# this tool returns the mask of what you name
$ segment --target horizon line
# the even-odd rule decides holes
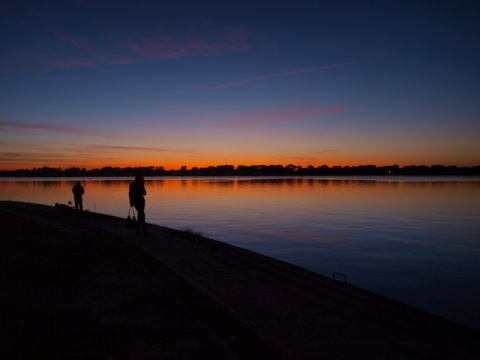
[[[100,167],[94,167],[88,168],[84,166],[57,167],[51,166],[33,167],[30,169],[26,168],[10,169],[0,169],[0,172],[40,171],[45,169],[52,170],[58,170],[59,172],[63,172],[74,169],[87,172],[109,168],[123,171],[129,169],[148,169],[159,170],[163,167],[163,171],[182,171],[182,167],[186,167],[185,171],[209,169],[210,168],[232,167],[235,171],[240,167],[281,167],[286,168],[293,167],[299,169],[304,169],[308,170],[309,168],[318,169],[324,167],[326,167],[330,169],[339,168],[343,169],[365,167],[386,168],[391,167],[401,169],[411,167],[420,167],[432,168],[436,167],[451,168],[475,168],[480,167],[480,164],[468,166],[448,164],[450,165],[438,164],[434,164],[430,165],[420,164],[400,165],[396,164],[386,165],[364,164],[360,165],[328,165],[324,164],[316,166],[310,165],[296,165],[291,163],[287,165],[277,164],[257,164],[245,165],[241,164],[237,165],[227,164],[212,165],[201,167],[203,166],[193,166],[189,168],[186,166],[181,166],[176,169],[171,168],[167,170],[164,166],[160,165],[136,166],[114,166],[108,165]]]

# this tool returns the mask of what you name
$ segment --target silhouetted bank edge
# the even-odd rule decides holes
[[[85,168],[72,167],[67,169],[47,167],[29,169],[9,170],[0,170],[0,177],[96,177],[125,176],[132,177],[139,173],[149,176],[203,176],[290,176],[480,176],[480,166],[464,167],[437,165],[427,166],[423,165],[401,166],[395,165],[378,167],[374,165],[350,166],[335,166],[331,167],[324,165],[316,167],[310,165],[306,167],[290,164],[286,166],[280,165],[254,165],[248,166],[240,165],[236,167],[232,165],[223,165],[204,167],[193,167],[189,170],[185,165],[178,170],[166,170],[163,166],[129,167],[124,168],[107,166],[99,169],[86,170]]]
[[[282,284],[286,282],[287,292],[291,293],[293,283],[300,289],[315,293],[316,289],[329,289],[329,296],[340,296],[333,302],[337,305],[342,307],[343,311],[335,310],[326,318],[321,307],[315,307],[319,312],[320,320],[329,320],[324,323],[319,322],[320,328],[331,325],[333,330],[340,331],[342,326],[351,324],[343,310],[348,312],[360,310],[362,316],[355,318],[367,327],[378,326],[384,328],[386,336],[391,332],[400,331],[401,337],[393,337],[397,347],[405,348],[410,355],[417,354],[408,358],[428,358],[421,355],[432,354],[436,357],[443,354],[448,353],[444,358],[454,358],[453,354],[457,355],[462,354],[462,358],[476,358],[480,354],[479,341],[480,337],[478,332],[442,318],[428,314],[423,311],[361,289],[349,284],[345,284],[280,261],[246,250],[211,239],[203,237],[189,231],[175,230],[151,224],[155,236],[151,239],[167,243],[162,249],[162,257],[154,260],[149,256],[155,264],[154,269],[160,266],[167,258],[170,265],[161,265],[169,271],[165,278],[170,279],[177,270],[171,264],[181,264],[185,261],[179,262],[171,257],[172,253],[177,257],[189,257],[188,263],[195,262],[202,250],[209,249],[207,254],[217,254],[213,257],[207,255],[209,263],[215,258],[219,259],[218,255],[222,255],[220,263],[228,267],[229,261],[225,260],[226,257],[239,259],[244,263],[239,269],[238,265],[232,265],[230,269],[235,269],[241,271],[247,264],[249,269],[256,264],[260,264],[258,276],[271,279],[272,270],[276,278]],[[105,259],[117,270],[121,269],[128,264],[135,265],[131,258],[126,258],[121,252],[126,251],[133,254],[131,246],[144,237],[139,238],[132,235],[133,242],[118,242],[118,235],[123,237],[127,229],[117,227],[122,225],[124,219],[109,215],[86,212],[80,212],[70,209],[57,209],[45,205],[7,201],[0,201],[0,213],[5,214],[11,213],[10,219],[1,218],[5,225],[17,235],[17,239],[7,236],[1,241],[12,244],[16,250],[22,250],[14,244],[20,239],[20,245],[27,240],[25,250],[30,251],[43,266],[50,267],[45,258],[38,254],[38,249],[44,249],[45,256],[51,256],[60,266],[64,266],[64,257],[55,253],[51,254],[53,248],[48,246],[42,246],[42,241],[53,242],[58,245],[60,253],[65,246],[69,250],[74,243],[75,236],[65,236],[69,234],[75,234],[87,242],[93,251],[93,255],[98,253],[99,246],[108,245],[104,250]],[[233,317],[223,325],[221,334],[226,331],[231,335],[231,326],[237,324],[239,328],[233,332],[237,335],[242,335],[241,341],[236,337],[228,336],[222,340],[232,342],[228,346],[239,346],[242,350],[245,344],[250,344],[251,352],[262,350],[264,355],[259,358],[281,358],[276,350],[278,345],[276,341],[272,342],[272,346],[269,345],[272,339],[266,342],[260,338],[256,338],[259,334],[249,326],[245,329],[245,324],[255,321],[256,316],[249,320],[250,322],[244,323],[237,310],[229,307],[221,301],[213,301],[216,297],[211,297],[208,291],[197,294],[211,306],[210,313],[215,316],[207,318],[210,325],[214,325],[224,319],[224,314],[218,316],[217,312],[222,309],[229,309],[224,313]],[[373,354],[379,354],[383,352],[392,356],[392,351],[377,344],[377,341],[356,341],[360,334],[353,320],[352,333],[347,332],[349,338],[342,338],[341,342],[328,343],[328,347],[321,347],[322,353],[326,351],[338,351],[346,346],[344,350],[349,356],[354,354],[353,350],[357,345]],[[194,292],[203,287],[191,286],[195,281],[199,281],[198,272],[194,272],[194,281],[188,281],[188,285],[181,291],[185,299],[191,299]],[[217,267],[214,273],[205,268],[202,276],[206,278],[209,285],[218,290],[224,288],[214,284],[211,277],[219,276]],[[118,325],[105,328],[107,332],[99,334],[100,338],[116,339]],[[78,258],[80,250],[86,251],[85,242],[81,242],[78,247],[72,250],[73,259],[83,259],[82,257]],[[98,329],[98,320],[85,322],[85,329]],[[127,277],[127,283],[123,284],[126,295],[131,296],[131,278]],[[242,296],[250,297],[255,287],[246,292],[243,284],[240,288]],[[260,304],[261,313],[256,314],[264,319],[270,313]],[[142,263],[144,267],[147,253],[138,249],[134,252],[138,255],[141,253]],[[179,280],[177,275],[174,286],[166,292],[162,289],[161,294],[167,294],[171,290],[178,287],[177,280]],[[396,317],[398,313],[400,322],[388,320],[382,316]],[[328,339],[337,339],[335,333],[332,334],[321,332]],[[30,258],[24,258],[25,268],[31,268]],[[203,303],[198,306],[191,310],[197,312],[205,308]],[[288,328],[289,321],[294,319],[279,317],[285,320],[283,324]],[[189,254],[177,251],[181,248],[190,248]],[[72,331],[67,320],[62,326],[69,331]],[[15,338],[11,350],[15,350],[19,340]],[[149,331],[144,334],[136,335],[148,338],[152,337]],[[76,275],[83,279],[84,275],[79,268]],[[52,296],[50,300],[54,306],[57,300],[56,296]],[[150,313],[147,311],[145,321],[150,322]],[[158,310],[158,299],[153,302],[154,308]],[[29,307],[29,298],[25,298],[25,308]],[[282,305],[276,309],[288,309],[292,307]],[[77,331],[67,335],[72,335],[72,339],[79,335]],[[236,279],[239,274],[232,276],[228,270],[229,278]],[[19,324],[14,316],[11,325]],[[32,229],[22,222],[26,222],[36,227]],[[370,304],[366,308],[360,307],[360,303]],[[29,240],[42,240],[38,245]],[[324,302],[324,295],[315,298]],[[95,294],[98,289],[95,284],[92,288]],[[297,299],[294,291],[295,301],[301,301],[302,295]],[[127,308],[133,312],[138,306]],[[94,352],[96,338],[93,347],[87,348]],[[15,267],[18,261],[9,261]],[[15,308],[17,303],[12,302],[10,307]],[[175,337],[176,341],[181,342],[182,337]],[[199,261],[200,266],[205,266],[204,261]],[[108,279],[112,276],[111,272],[107,271]],[[95,300],[87,294],[88,301]],[[118,284],[114,281],[112,286],[116,288]],[[232,289],[238,289],[238,285],[234,284]],[[52,276],[58,273],[57,271],[50,272]],[[125,307],[122,311],[117,314],[125,314]],[[118,301],[118,295],[115,291],[114,295]],[[408,324],[403,331],[403,323]],[[414,326],[416,330],[412,331],[410,325]],[[311,356],[302,357],[297,358],[315,358]],[[113,259],[111,252],[117,254]],[[177,318],[172,319],[175,326]],[[181,237],[188,241],[179,241]],[[98,271],[94,273],[96,279],[98,275]],[[58,294],[58,289],[51,293]],[[385,315],[378,316],[378,311]],[[315,341],[322,341],[322,336]],[[117,261],[121,262],[121,267],[118,266]],[[81,341],[82,349],[86,348]],[[98,259],[96,254],[92,260]],[[260,285],[264,288],[264,280]],[[253,358],[249,356],[237,358]],[[148,291],[148,296],[141,299],[146,299],[150,296]],[[52,346],[60,342],[55,341]],[[35,273],[30,271],[24,274]],[[299,341],[296,338],[290,341]],[[269,298],[269,303],[274,299]],[[43,341],[40,336],[38,341]],[[126,275],[122,272],[122,278]],[[292,282],[288,281],[292,276]],[[252,299],[248,299],[251,305]],[[118,340],[114,345],[118,346]],[[68,346],[65,350],[71,350]],[[322,358],[330,358],[326,355]],[[260,296],[262,303],[264,299]],[[167,248],[173,245],[172,249]],[[20,257],[24,256],[19,252]],[[134,265],[134,269],[139,270]],[[373,318],[378,319],[373,322]],[[41,324],[37,324],[43,329]],[[333,316],[334,320],[329,318]],[[230,293],[227,298],[231,297]],[[9,277],[17,273],[15,272]],[[85,283],[85,279],[81,280]],[[355,303],[358,299],[359,303]]]
[[[124,219],[105,214],[77,211],[68,207],[0,200],[0,223],[4,237],[0,238],[0,247],[3,258],[2,268],[7,275],[0,283],[0,292],[5,295],[0,302],[4,311],[0,316],[0,353],[7,359],[22,358],[94,359],[117,358],[239,359],[244,358],[284,359],[283,355],[261,339],[245,325],[233,319],[228,312],[148,252],[127,241],[124,234],[110,231],[112,225],[122,226]],[[171,229],[151,224],[167,234],[194,239],[201,237],[198,233]]]

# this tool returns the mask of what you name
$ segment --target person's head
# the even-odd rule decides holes
[[[139,173],[138,173],[135,178],[135,181],[138,182],[142,182],[144,181],[144,177],[143,174]]]

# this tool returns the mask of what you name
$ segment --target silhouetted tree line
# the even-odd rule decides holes
[[[280,165],[252,165],[248,166],[240,165],[235,168],[233,165],[227,165],[211,166],[202,168],[196,167],[188,168],[184,165],[178,170],[165,170],[163,166],[133,167],[120,168],[107,166],[100,169],[87,170],[74,167],[66,169],[46,167],[21,170],[6,170],[0,171],[0,176],[5,177],[134,177],[138,172],[148,176],[387,176],[432,176],[459,175],[463,176],[480,175],[480,166],[468,167],[447,166],[439,165],[427,166],[423,165],[419,166],[414,165],[401,167],[397,165],[378,167],[374,165],[350,166],[335,166],[331,167],[324,165],[318,167],[310,166],[305,167],[290,164],[286,166]]]

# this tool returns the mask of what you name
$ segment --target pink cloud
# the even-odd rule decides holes
[[[333,149],[329,150],[326,150],[314,152],[314,156],[288,156],[280,157],[279,160],[288,162],[293,163],[297,162],[298,163],[304,163],[312,164],[316,163],[321,159],[317,156],[328,154],[335,153],[339,152],[339,150]]]
[[[267,75],[249,79],[242,80],[234,82],[223,84],[216,86],[208,88],[200,89],[195,92],[207,92],[216,90],[224,88],[237,86],[268,79],[293,75],[324,70],[338,68],[347,66],[346,62],[341,64],[329,65],[309,68],[286,72],[275,74]]]
[[[121,47],[145,59],[176,58],[192,56],[206,56],[229,52],[240,52],[248,50],[250,46],[246,40],[247,32],[238,31],[224,37],[224,38],[214,41],[209,41],[199,36],[195,36],[183,41],[179,41],[168,34],[162,34],[152,38],[134,39],[123,40],[118,42]]]
[[[259,128],[269,123],[286,123],[298,121],[305,119],[318,117],[330,114],[342,113],[348,110],[349,106],[339,105],[324,107],[317,107],[297,105],[293,105],[286,108],[278,109],[269,108],[265,109],[259,109],[249,112],[238,114],[234,114],[207,110],[199,108],[194,108],[165,103],[156,101],[155,104],[165,108],[177,111],[196,114],[198,117],[188,119],[188,121],[197,125],[221,130],[226,129]],[[223,119],[220,121],[211,120],[212,118]],[[206,119],[207,115],[209,119]]]
[[[106,133],[102,133],[97,131],[87,130],[70,127],[61,126],[53,124],[37,123],[20,123],[8,121],[0,120],[0,132],[5,131],[9,129],[18,130],[24,130],[29,131],[34,130],[38,131],[62,133],[85,136],[92,136],[111,137]]]
[[[218,128],[225,129],[233,129],[259,127],[269,123],[289,123],[311,118],[319,117],[324,115],[341,113],[345,112],[348,108],[347,106],[339,105],[338,106],[324,107],[319,108],[300,106],[295,106],[285,109],[266,109],[260,110],[237,117],[235,120],[217,125]]]
[[[319,150],[314,152],[314,153],[319,155],[338,152],[341,150],[335,149],[331,149],[329,150]]]
[[[89,149],[102,150],[112,150],[116,151],[121,150],[129,151],[156,152],[177,152],[190,154],[193,152],[185,150],[177,151],[178,150],[173,151],[170,149],[161,148],[157,147],[132,146],[128,146],[108,145],[100,145],[92,144],[94,145],[89,145]]]
[[[288,141],[304,141],[308,139],[318,139],[327,137],[332,135],[330,132],[320,131],[312,131],[311,129],[299,128],[293,130],[289,129],[275,128],[260,128],[250,132],[247,134],[238,132],[238,138],[243,139],[247,141],[254,139],[260,139],[266,141],[270,138],[275,142]],[[234,137],[237,133],[229,135],[230,137]]]
[[[168,34],[162,34],[151,37],[120,39],[110,39],[101,43],[74,36],[58,30],[52,30],[56,38],[69,45],[59,50],[60,46],[50,51],[25,54],[20,58],[0,55],[0,66],[3,71],[21,73],[30,72],[41,67],[68,69],[74,67],[88,67],[93,68],[105,65],[124,65],[139,62],[166,59],[200,56],[208,56],[232,52],[240,52],[248,50],[250,46],[247,41],[248,32],[243,30],[235,31],[220,38],[211,40],[198,35],[190,36],[180,40]]]

